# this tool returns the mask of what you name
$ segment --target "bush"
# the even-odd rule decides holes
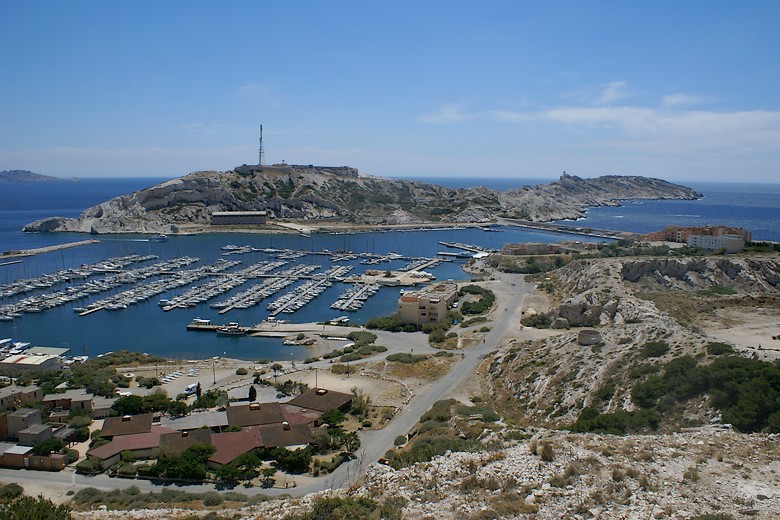
[[[495,422],[499,420],[500,416],[493,410],[487,407],[483,406],[459,406],[457,410],[458,414],[463,416],[480,415],[482,416],[482,420],[486,422]]]
[[[552,322],[549,315],[544,313],[540,314],[534,314],[527,316],[520,321],[522,325],[539,329],[547,329],[551,327]]]
[[[339,364],[335,364],[331,366],[331,372],[334,374],[348,374],[355,373],[358,369],[354,366]]]
[[[248,375],[248,371],[246,368],[242,367],[241,367],[237,369],[236,370],[236,375],[245,376],[243,375]]]
[[[450,420],[452,416],[452,406],[458,402],[454,399],[438,400],[426,413],[422,415],[419,421],[421,423],[431,420],[441,422],[445,422]]]
[[[0,488],[0,502],[4,502],[9,501],[15,499],[23,494],[23,487],[15,483],[10,483],[1,487]]]
[[[669,345],[664,341],[652,341],[644,344],[642,348],[641,354],[643,358],[659,357],[665,355],[669,350]]]
[[[83,474],[93,474],[100,473],[103,471],[100,459],[96,457],[89,456],[84,460],[83,460],[76,465],[76,472]]]
[[[21,496],[9,503],[5,504],[0,504],[0,517],[10,519],[39,520],[68,520],[71,518],[70,509],[67,505],[57,505],[40,495],[36,498],[25,496]]]
[[[391,361],[399,362],[407,364],[412,364],[420,362],[428,359],[428,355],[415,355],[408,353],[397,353],[386,356],[387,361]]]
[[[713,342],[706,345],[706,347],[708,354],[717,356],[725,354],[730,354],[734,352],[734,350],[732,346],[728,344],[720,342]]]

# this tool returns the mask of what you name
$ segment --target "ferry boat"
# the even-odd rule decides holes
[[[240,328],[237,326],[228,325],[230,326],[220,327],[216,329],[216,334],[219,336],[224,336],[233,337],[242,336],[246,334],[246,330]]]

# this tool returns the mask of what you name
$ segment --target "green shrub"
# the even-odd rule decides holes
[[[499,420],[500,416],[493,410],[487,407],[483,406],[465,406],[463,405],[458,407],[457,412],[459,415],[466,416],[477,415],[481,415],[485,422],[495,422]]]
[[[446,399],[435,402],[431,408],[421,416],[419,422],[423,423],[430,420],[434,420],[440,422],[444,422],[449,421],[452,417],[452,406],[458,402],[454,399]]]
[[[708,354],[717,356],[726,354],[730,354],[734,352],[734,350],[732,346],[728,344],[720,342],[713,342],[706,345],[707,352]]]
[[[236,375],[242,375],[240,376],[246,375],[248,374],[248,370],[246,368],[242,367],[236,369]]]
[[[0,502],[4,502],[12,500],[22,495],[24,491],[22,486],[18,484],[14,483],[10,483],[0,487]]]
[[[658,357],[662,356],[669,351],[669,345],[664,341],[652,341],[644,344],[641,351],[641,355],[645,358]]]
[[[428,359],[428,355],[415,355],[408,353],[397,353],[386,356],[387,361],[392,361],[399,362],[407,364],[412,364],[420,362]]]
[[[544,313],[539,314],[534,314],[524,317],[521,321],[522,325],[539,329],[547,329],[551,327],[552,322],[549,315]]]

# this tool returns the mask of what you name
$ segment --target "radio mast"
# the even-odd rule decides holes
[[[258,165],[262,166],[264,161],[263,137],[263,128],[261,124],[260,126],[259,141],[259,161]]]

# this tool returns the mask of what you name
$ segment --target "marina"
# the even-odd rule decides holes
[[[124,348],[169,356],[178,353],[194,359],[224,354],[245,359],[280,356],[296,359],[307,358],[307,347],[299,345],[281,345],[278,322],[289,320],[297,323],[326,322],[334,313],[349,314],[347,325],[357,325],[372,317],[395,313],[399,287],[422,285],[437,279],[466,279],[461,264],[471,259],[437,254],[443,242],[468,244],[494,250],[506,241],[519,241],[530,233],[509,227],[502,233],[490,233],[473,228],[397,232],[369,232],[352,234],[252,235],[229,233],[184,236],[171,234],[165,242],[149,241],[149,235],[114,235],[88,247],[67,249],[25,258],[24,262],[0,267],[0,336],[44,346],[71,347],[80,354],[94,354]],[[228,323],[263,323],[272,318],[286,317],[260,333],[216,335],[216,327]],[[196,317],[213,332],[203,335],[186,331]],[[533,241],[562,239],[561,235],[533,233]],[[232,249],[241,253],[222,255]]]

